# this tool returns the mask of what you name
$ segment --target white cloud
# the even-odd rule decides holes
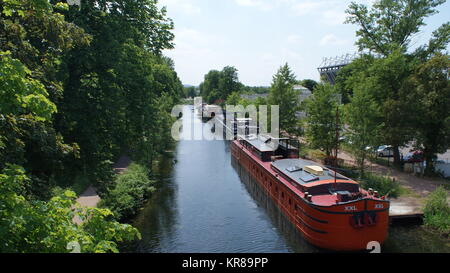
[[[322,17],[323,17],[325,23],[329,25],[343,25],[346,18],[346,13],[342,9],[340,10],[327,10],[322,13]]]
[[[269,1],[263,0],[235,0],[236,4],[237,4],[240,6],[256,7],[261,9],[265,11],[271,10],[272,8],[272,6]]]
[[[292,34],[288,36],[287,39],[288,44],[296,45],[301,44],[303,40],[299,35],[295,34]]]
[[[199,14],[201,11],[199,7],[195,5],[194,4],[192,0],[160,0],[159,3],[160,6],[166,6],[170,12],[174,10],[185,13],[191,15]]]
[[[334,46],[345,45],[349,43],[347,40],[338,38],[338,37],[333,34],[327,34],[320,40],[319,45],[322,46]]]
[[[305,15],[314,12],[318,10],[322,7],[324,3],[323,2],[315,1],[305,1],[301,2],[297,2],[293,4],[292,8],[297,15]]]
[[[178,29],[176,28],[174,32],[175,36],[175,49],[165,51],[164,54],[172,58],[175,62],[176,72],[184,79],[190,79],[183,83],[191,84],[199,84],[203,79],[203,74],[212,69],[220,69],[227,64],[228,57],[226,52],[219,50],[220,49],[226,48],[229,43],[228,39],[219,35],[207,33],[196,29],[183,27]]]

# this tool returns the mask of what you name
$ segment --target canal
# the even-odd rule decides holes
[[[126,246],[124,252],[236,252],[240,253],[253,252],[318,252],[322,251],[304,241],[302,237],[263,194],[259,189],[239,176],[239,167],[232,163],[228,141],[188,140],[181,140],[178,144],[173,158],[167,158],[162,162],[159,176],[160,186],[137,216],[132,223],[142,233],[142,240]],[[389,237],[382,249],[383,252],[450,252],[449,242],[427,232],[422,227],[399,227],[391,228]],[[188,119],[192,114],[190,107],[184,107],[183,112],[183,133],[193,133],[200,126],[193,126],[193,122],[199,125],[202,121],[198,118]]]

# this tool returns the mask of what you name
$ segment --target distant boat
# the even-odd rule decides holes
[[[216,105],[204,105],[206,104],[202,105],[202,119],[204,120],[208,120],[214,117],[219,114],[222,114],[222,110],[220,106]]]

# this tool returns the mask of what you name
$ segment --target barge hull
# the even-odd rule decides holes
[[[249,174],[272,200],[280,210],[304,237],[309,242],[317,247],[334,250],[340,250],[349,251],[366,249],[368,243],[372,241],[383,243],[387,236],[387,232],[389,220],[389,202],[370,199],[364,199],[332,206],[320,206],[307,201],[304,197],[303,193],[292,185],[283,182],[281,177],[269,167],[264,165],[249,151],[240,145],[238,141],[231,142],[231,153],[233,157]],[[375,223],[367,224],[355,227],[355,219],[368,223],[368,218],[376,214],[374,219]],[[351,211],[346,211],[347,208],[351,208]]]

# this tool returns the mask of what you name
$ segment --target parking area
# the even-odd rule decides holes
[[[445,152],[445,153],[440,154],[436,155],[438,156],[438,160],[442,160],[446,162],[444,163],[450,163],[450,149]],[[411,144],[404,147],[400,148],[400,153],[404,155],[408,154],[413,148],[413,146]]]

